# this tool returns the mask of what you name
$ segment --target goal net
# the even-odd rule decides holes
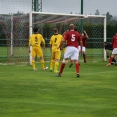
[[[27,63],[25,64],[29,63],[29,55],[27,47],[28,48],[29,31],[29,14],[20,15],[0,14],[0,21],[1,35],[3,35],[1,41],[4,44],[0,46],[5,56],[4,59],[7,58],[8,65],[9,64],[22,64]],[[7,50],[6,56],[4,50]]]
[[[43,50],[44,54],[45,61],[50,61],[50,57],[51,55],[49,47],[49,44],[50,38],[53,34],[53,28],[56,27],[59,29],[59,33],[61,34],[65,31],[68,30],[69,26],[70,23],[74,23],[75,27],[77,28],[79,33],[82,33],[85,29],[88,34],[89,38],[86,43],[87,43],[86,52],[87,57],[87,61],[101,61],[106,60],[106,54],[103,47],[103,42],[106,41],[106,17],[102,15],[89,15],[69,14],[50,13],[40,12],[30,12],[29,14],[11,15],[6,15],[0,14],[0,28],[1,30],[0,34],[3,35],[2,39],[4,40],[0,42],[7,44],[3,46],[0,46],[3,53],[4,53],[4,48],[7,48],[7,55],[8,63],[19,64],[31,63],[32,58],[31,57],[28,52],[28,41],[31,34],[33,33],[32,30],[35,26],[39,28],[39,34],[40,32],[43,36],[45,40],[46,44],[46,50]],[[83,59],[82,55],[80,55],[80,61],[84,60]],[[63,56],[63,51],[62,54]],[[63,58],[62,56],[61,59]]]
[[[69,25],[70,23],[74,23],[74,24],[77,29],[79,33],[82,33],[84,29],[86,31],[89,37],[89,38],[86,43],[87,43],[86,49],[87,61],[101,61],[106,60],[105,51],[104,52],[103,42],[106,41],[106,16],[100,15],[88,15],[70,14],[63,14],[55,13],[37,12],[31,12],[30,15],[30,36],[32,33],[32,28],[36,26],[37,27],[39,28],[39,34],[40,32],[43,36],[46,42],[46,47],[47,47],[46,51],[42,51],[44,52],[44,56],[46,61],[50,60],[50,55],[49,42],[50,38],[53,34],[53,28],[56,27],[59,29],[59,33],[62,34],[63,34],[63,32],[69,29]],[[84,60],[83,59],[82,55],[80,55],[80,61]],[[31,55],[30,57],[30,64],[31,62]]]

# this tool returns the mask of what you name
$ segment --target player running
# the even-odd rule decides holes
[[[117,53],[117,31],[114,37],[113,35],[112,41],[113,49],[113,50],[110,58],[107,65],[106,64],[107,67],[110,66],[112,61],[114,57]]]

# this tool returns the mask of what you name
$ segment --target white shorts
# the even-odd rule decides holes
[[[67,46],[66,51],[64,55],[64,59],[66,59],[70,58],[72,60],[78,60],[79,56],[79,52],[78,48],[71,46]]]
[[[86,51],[86,47],[82,46],[82,51],[85,52]],[[81,46],[78,46],[79,51],[81,51]]]
[[[112,52],[112,54],[117,54],[117,48],[114,48]]]

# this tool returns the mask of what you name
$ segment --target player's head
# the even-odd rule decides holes
[[[103,44],[103,46],[106,46],[107,42],[105,41]]]
[[[74,24],[70,24],[69,27],[70,30],[74,30]]]
[[[38,28],[34,27],[36,28],[33,28],[33,32],[36,33],[38,32]]]
[[[55,35],[56,34],[58,33],[58,28],[54,28],[53,30]]]

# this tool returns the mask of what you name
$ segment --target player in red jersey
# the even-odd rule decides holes
[[[88,36],[87,32],[85,30],[81,36],[82,36],[83,47],[82,48],[82,52],[85,64],[86,62],[86,42],[89,37]],[[81,49],[80,45],[79,48],[80,49]]]
[[[57,76],[60,77],[61,77],[63,71],[65,67],[66,61],[67,60],[70,58],[72,60],[76,63],[76,71],[77,77],[80,77],[80,72],[79,74],[80,70],[80,69],[78,61],[79,52],[78,47],[79,43],[80,43],[82,47],[82,40],[80,34],[78,32],[74,31],[74,24],[70,24],[69,27],[70,31],[66,32],[66,33],[63,40],[60,45],[61,48],[61,45],[65,42],[63,41],[67,41],[67,45],[63,60],[61,65],[60,70]]]
[[[110,66],[112,61],[114,57],[117,53],[117,31],[114,37],[113,35],[112,41],[113,49],[113,50],[110,58],[107,65],[106,64],[107,67]]]
[[[85,31],[84,30],[82,34],[80,34],[82,39],[83,46],[82,47],[82,53],[81,50],[81,46],[79,44],[78,48],[81,53],[82,54],[83,54],[84,61],[86,64],[86,52],[85,54],[86,50],[86,40],[89,38],[87,32]],[[73,61],[71,59],[70,62],[69,68],[71,68],[73,64]],[[76,31],[77,31],[77,30],[76,29]],[[79,54],[80,54],[80,53],[79,52]]]

